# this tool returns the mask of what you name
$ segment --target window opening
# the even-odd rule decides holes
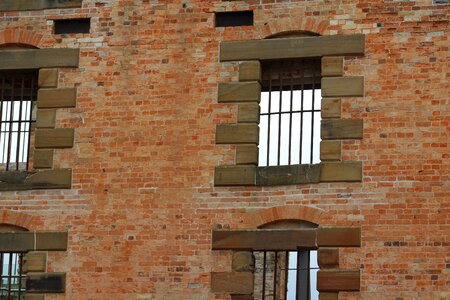
[[[237,11],[233,12],[219,12],[215,13],[215,26],[218,27],[222,27],[245,26],[252,26],[254,17],[253,11]]]
[[[29,165],[29,155],[31,126],[34,121],[32,116],[37,95],[37,72],[33,71],[16,72],[2,71],[0,74],[0,171],[19,170],[27,170]]]
[[[254,296],[255,300],[318,300],[319,293],[316,288],[317,272],[319,268],[317,262],[317,250],[305,250],[303,251],[254,251],[255,259],[255,285]]]
[[[89,33],[90,31],[90,18],[84,18],[80,19],[67,19],[55,20],[54,23],[54,33],[57,34],[85,33]]]
[[[311,164],[320,162],[320,149],[321,95],[321,61],[319,57],[312,59],[301,59],[281,61],[262,61],[262,90],[260,106],[259,166],[271,166],[301,164]]]
[[[24,275],[22,274],[23,258],[24,253],[0,253],[0,267],[1,265],[0,274],[0,300],[19,300],[24,299],[25,289],[24,279],[25,279]]]

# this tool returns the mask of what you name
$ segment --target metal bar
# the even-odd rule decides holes
[[[4,101],[5,83],[5,78],[6,77],[2,76],[2,84],[0,90],[0,130],[3,125],[3,111]],[[1,154],[1,163],[5,162],[4,161],[4,149]],[[4,139],[4,135],[0,132],[0,144],[3,139]],[[0,285],[1,287],[1,282]]]
[[[266,278],[266,259],[267,253],[265,250],[263,253],[263,279],[262,296],[262,300],[265,300],[265,294]]]
[[[311,113],[311,140],[310,149],[311,147],[310,156],[310,164],[314,163],[313,162],[313,158],[314,140],[314,113]],[[312,87],[312,107],[310,108],[314,109],[315,105],[315,71],[313,68]]]
[[[4,253],[0,253],[0,289],[2,288],[2,284],[3,280],[2,281],[3,275],[3,265],[4,257]]]
[[[293,103],[293,95],[294,91],[293,80],[293,69],[291,66],[290,74],[291,76],[290,81],[291,79],[290,96],[290,101],[289,120],[289,137],[288,156],[288,163],[290,166],[291,162],[291,158],[292,138],[292,131]],[[292,65],[294,64],[292,61]]]
[[[22,299],[21,298],[22,280],[22,273],[23,257],[23,253],[20,253],[19,256],[18,263],[19,261],[19,266],[18,287],[18,300]]]
[[[271,111],[271,107],[272,89],[272,77],[271,70],[269,67],[269,91],[268,110],[269,115],[268,118],[268,128],[267,133],[268,131],[267,144],[267,159],[266,166],[269,166],[270,156],[270,142],[271,124],[271,114],[270,116]]]
[[[6,296],[10,297],[11,295],[12,276],[12,259],[13,253],[9,253],[9,258],[8,275],[8,295]]]
[[[289,267],[289,252],[287,251],[285,251],[285,284],[285,290],[284,294],[285,294],[284,298],[287,299],[288,291],[288,285]]]
[[[20,141],[22,121],[22,103],[24,96],[23,92],[24,90],[25,81],[25,77],[23,74],[22,77],[21,89],[20,98],[19,111],[18,130],[17,140],[16,163],[16,170],[18,170],[19,169],[20,153],[21,144]]]
[[[279,115],[279,119],[278,136],[278,148],[277,165],[280,165],[281,151],[281,115]],[[283,90],[283,79],[282,72],[280,72],[279,75],[279,81],[280,85],[279,92],[280,93],[279,98],[279,112],[283,111],[282,110],[282,104],[283,96],[282,98]],[[281,67],[284,64],[280,63]]]
[[[297,251],[297,263],[296,286],[296,300],[300,300],[299,285],[300,287],[300,278],[299,274],[300,266],[300,253],[301,252]]]
[[[288,111],[279,113],[280,112],[274,112],[270,113],[270,114],[271,115],[283,114],[298,113],[303,112],[299,110],[293,110],[292,112]],[[303,110],[304,113],[305,112],[312,112],[310,113],[316,112],[320,112],[320,110]],[[269,115],[269,114],[269,113],[261,113],[260,115],[264,116],[265,115]]]
[[[7,158],[7,162],[6,169],[8,172],[11,157],[12,131],[12,125],[14,124],[10,124],[9,130],[8,141]],[[9,120],[12,120],[13,118],[14,104],[13,98],[14,100],[14,94],[15,90],[14,88],[15,78],[16,77],[12,76],[12,81],[11,97],[11,101],[9,101],[10,105],[10,113]]]
[[[303,118],[304,98],[304,70],[302,67],[300,71],[301,77],[301,99],[300,118],[300,146],[299,144],[300,150],[300,154],[299,164],[302,164],[302,153],[303,141]]]
[[[278,259],[278,251],[275,251],[274,264],[274,271],[273,288],[273,300],[276,300],[277,284],[277,277]]]
[[[35,79],[36,76],[31,76],[31,95],[29,105],[29,119],[30,121],[28,131],[28,135],[27,152],[26,157],[27,155],[26,162],[26,170],[30,169],[29,168],[29,153],[31,138],[31,126],[33,122],[32,118],[33,104],[35,96],[35,93],[37,89]]]

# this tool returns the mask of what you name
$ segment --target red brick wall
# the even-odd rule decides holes
[[[80,69],[62,69],[59,86],[78,87],[77,108],[58,110],[57,127],[76,128],[75,148],[56,151],[55,167],[73,168],[73,186],[72,190],[1,192],[0,209],[26,214],[22,223],[32,230],[69,230],[68,252],[49,253],[49,271],[67,272],[66,295],[48,295],[48,299],[229,299],[226,295],[209,294],[209,272],[230,270],[230,253],[210,250],[211,229],[215,227],[245,228],[249,213],[259,209],[285,205],[310,206],[322,210],[321,225],[360,225],[362,229],[362,248],[345,250],[342,268],[361,268],[362,280],[360,293],[341,293],[341,299],[446,299],[450,298],[449,159],[449,5],[432,5],[432,0],[406,1],[248,1],[174,1],[133,0],[103,1],[85,0],[81,9],[74,9],[0,13],[0,42],[28,42],[42,48],[72,47],[81,49]],[[363,166],[363,183],[326,183],[298,186],[213,188],[214,166],[233,163],[233,146],[215,145],[215,124],[236,122],[236,106],[216,103],[217,82],[236,80],[237,69],[234,63],[218,63],[219,41],[257,39],[289,30],[309,30],[325,35],[362,33],[366,35],[366,56],[345,58],[345,75],[364,75],[366,88],[365,97],[343,99],[343,117],[364,118],[364,140],[343,143],[343,160],[362,160]],[[255,9],[255,27],[214,28],[214,11]],[[52,18],[91,17],[91,34],[52,35]],[[32,37],[25,38],[16,31],[28,32]]]

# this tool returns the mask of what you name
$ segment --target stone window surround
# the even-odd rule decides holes
[[[220,43],[220,61],[239,61],[239,82],[218,83],[218,103],[238,104],[237,124],[218,124],[216,131],[216,144],[236,144],[235,165],[215,167],[214,186],[252,185],[257,186],[328,182],[362,182],[362,163],[358,161],[342,161],[341,156],[342,139],[363,139],[363,119],[341,119],[341,97],[364,97],[364,78],[360,76],[345,77],[343,73],[343,60],[345,55],[353,56],[364,55],[365,41],[364,35],[350,35],[348,36],[322,36],[243,41],[228,41]],[[261,60],[306,58],[308,57],[322,57],[322,113],[321,134],[322,140],[320,150],[321,163],[283,166],[258,167],[259,117],[259,105],[261,90]]]
[[[78,8],[82,6],[82,0],[2,0],[0,3],[0,12],[7,11],[23,11],[32,10],[53,9],[74,8]]]
[[[19,252],[26,253],[24,257],[24,264],[22,270],[26,276],[25,285],[27,290],[23,300],[43,300],[46,293],[65,293],[66,274],[59,272],[47,272],[47,251],[66,251],[68,242],[68,232],[64,231],[0,231],[0,252]]]
[[[7,50],[0,50],[0,70],[12,70],[35,69],[39,70],[36,123],[35,138],[35,150],[29,152],[34,156],[29,160],[33,161],[33,170],[23,171],[10,171],[0,172],[0,191],[18,190],[71,188],[72,174],[71,169],[53,169],[53,149],[72,148],[74,141],[74,128],[55,128],[56,122],[56,108],[68,108],[76,106],[76,88],[58,88],[58,68],[77,68],[79,64],[79,49],[37,49]]]
[[[231,295],[231,299],[240,299],[253,300],[254,282],[254,275],[250,268],[242,268],[243,258],[248,260],[248,265],[253,265],[252,250],[283,250],[296,251],[302,249],[317,249],[319,269],[317,277],[317,288],[321,299],[338,299],[340,291],[360,291],[360,271],[340,269],[339,264],[340,257],[339,248],[344,247],[361,247],[361,227],[331,227],[321,226],[317,228],[285,229],[255,229],[233,230],[212,230],[212,250],[233,250],[232,266],[239,266],[239,269],[233,269],[229,272],[211,272],[211,293],[226,293]]]

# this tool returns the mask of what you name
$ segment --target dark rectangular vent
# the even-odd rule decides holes
[[[254,17],[253,11],[238,11],[234,12],[219,12],[215,13],[215,26],[218,27],[222,27],[243,26],[252,26],[253,24],[253,15]]]
[[[55,20],[54,23],[55,27],[54,32],[56,34],[61,34],[82,33],[89,33],[90,31],[90,19],[88,18],[84,18],[82,19],[69,19]]]

